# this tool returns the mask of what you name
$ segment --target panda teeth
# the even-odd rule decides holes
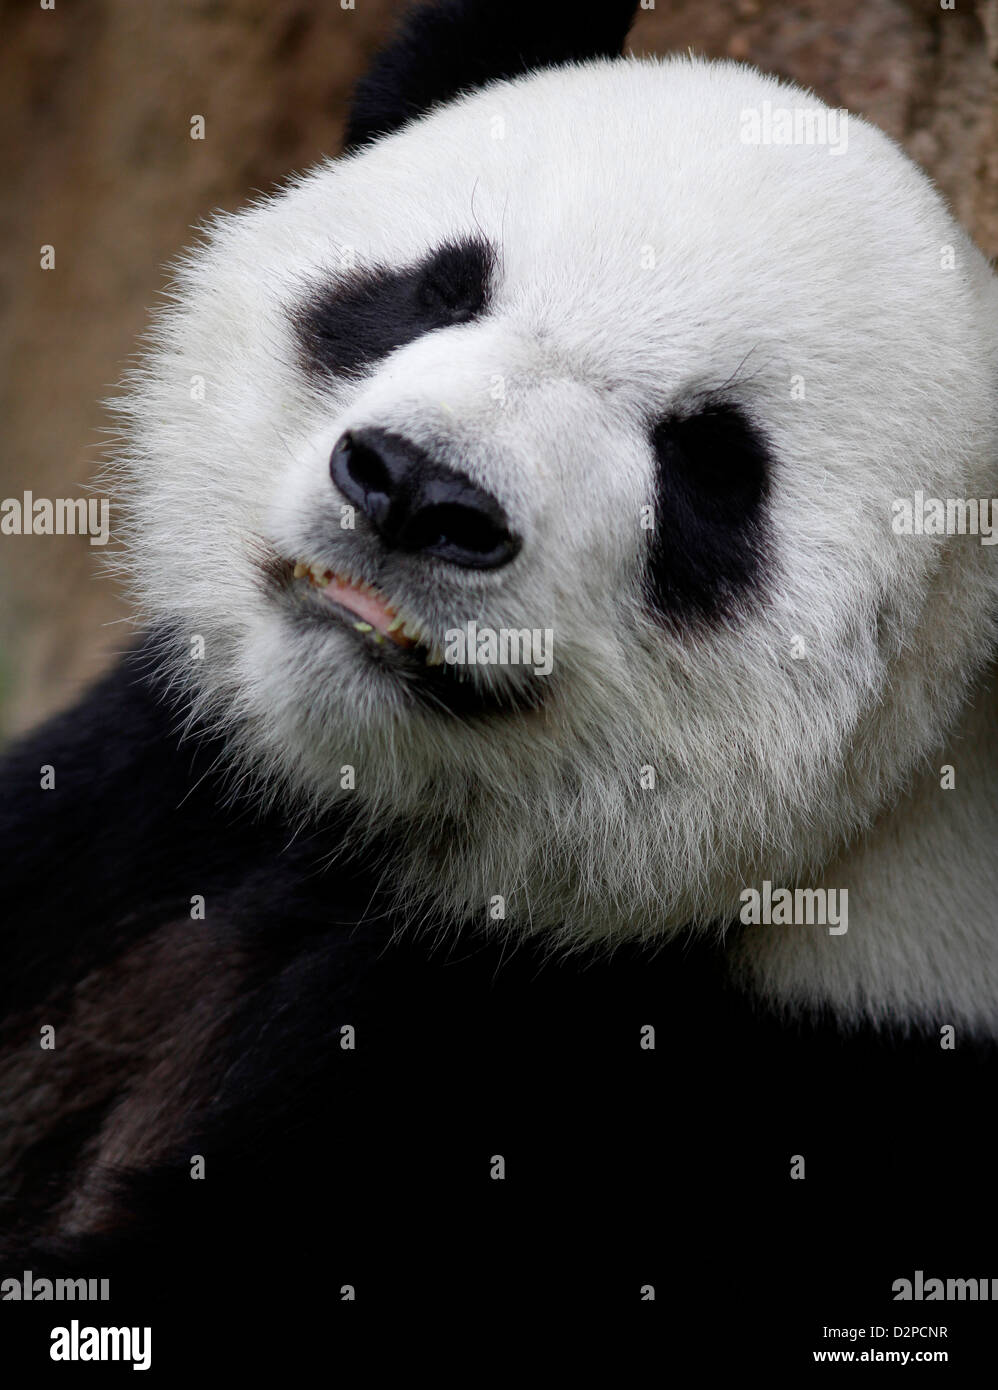
[[[309,562],[297,561],[292,568],[295,580],[305,578],[315,587],[322,589],[328,588],[334,579],[354,589],[359,593],[377,600],[391,617],[386,631],[398,646],[414,645],[421,647],[426,651],[425,664],[429,666],[442,666],[444,659],[442,650],[436,643],[431,646],[418,622],[399,613],[373,585],[344,573],[320,567]],[[378,645],[384,645],[386,633],[377,631],[372,624],[358,619],[352,625],[354,630],[368,637]]]

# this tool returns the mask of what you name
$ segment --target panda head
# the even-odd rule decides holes
[[[224,736],[236,771],[304,818],[344,805],[362,835],[392,838],[388,868],[402,897],[449,916],[478,916],[500,894],[510,922],[568,943],[659,935],[731,921],[746,883],[804,881],[893,801],[948,727],[989,651],[995,588],[989,550],[965,535],[912,541],[891,529],[895,498],[990,496],[998,447],[997,282],[925,178],[886,137],[860,120],[827,113],[811,94],[732,63],[617,58],[633,4],[609,4],[588,21],[569,5],[506,5],[500,21],[485,0],[417,10],[359,88],[348,150],[237,215],[217,217],[178,268],[172,295],[122,403],[130,443],[115,467],[115,489],[128,517],[128,570],[141,612],[160,629],[162,659],[194,722]],[[772,137],[774,112],[823,113],[827,139],[786,143]]]

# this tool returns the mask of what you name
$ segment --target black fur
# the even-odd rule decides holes
[[[770,446],[760,430],[736,405],[714,402],[693,414],[660,422],[652,433],[658,471],[654,526],[650,531],[647,584],[651,604],[668,620],[711,620],[731,613],[736,603],[762,583],[766,546],[765,509],[771,463]]]
[[[417,6],[406,14],[391,42],[380,52],[356,88],[344,143],[348,150],[397,129],[437,104],[493,80],[514,77],[536,68],[619,55],[637,7],[637,0],[549,0],[541,5],[534,0],[441,0]]]
[[[219,746],[204,736],[182,744],[176,731],[180,721],[163,689],[148,675],[160,638],[148,638],[74,708],[43,726],[7,754],[3,762],[0,843],[3,847],[5,908],[2,938],[5,968],[0,974],[0,1009],[34,1003],[59,981],[76,979],[157,923],[188,913],[192,893],[221,900],[244,890],[255,897],[266,890],[265,873],[258,884],[246,876],[246,851],[262,864],[279,851],[288,827],[282,821],[258,816],[251,806],[231,804],[226,794]],[[41,790],[41,767],[54,768],[55,787]],[[206,856],[201,846],[211,841],[215,848]]]
[[[961,1040],[957,1054],[941,1053],[934,1030],[904,1040],[842,1035],[823,1022],[789,1026],[750,1005],[730,986],[722,953],[705,942],[548,960],[544,944],[514,946],[457,923],[437,947],[401,927],[377,889],[389,846],[329,864],[344,825],[332,821],[297,837],[278,811],[259,816],[249,804],[230,805],[217,747],[201,737],[179,744],[171,714],[140,650],[74,710],[32,735],[2,765],[6,921],[2,978],[7,1006],[26,1012],[24,1048],[37,1049],[37,1025],[52,1018],[40,1004],[165,923],[185,916],[191,893],[205,894],[208,915],[189,929],[244,955],[247,970],[224,1039],[198,1064],[210,1103],[200,1111],[177,1107],[173,1137],[157,1162],[107,1176],[115,1214],[108,1228],[80,1239],[32,1234],[16,1204],[5,1206],[7,1269],[111,1277],[113,1303],[83,1310],[87,1321],[151,1323],[157,1330],[157,1366],[180,1364],[227,1315],[240,1320],[216,1363],[248,1365],[317,1318],[348,1331],[342,1285],[382,1314],[406,1310],[635,1309],[644,1282],[692,1329],[722,1306],[729,1333],[751,1337],[752,1317],[779,1304],[788,1329],[797,1308],[829,1308],[829,1318],[889,1319],[891,1280],[918,1267],[981,1276],[981,1235],[919,1205],[919,1191],[952,1183],[976,1202],[991,1190],[995,1143],[983,1146],[977,1119],[993,1088],[994,1053]],[[36,1191],[63,1175],[74,1151],[109,1113],[91,1113],[59,1146],[31,1154]],[[5,1321],[22,1330],[81,1312],[15,1309]],[[56,767],[56,791],[38,790],[38,767]],[[789,1160],[804,1153],[808,1180],[790,1182]],[[492,1154],[506,1157],[507,1180],[489,1178]],[[640,1028],[656,1025],[656,1050],[639,1048]],[[191,1155],[205,1156],[206,1180],[190,1179]],[[340,1047],[343,1024],[357,1028],[355,1052]],[[58,1047],[71,1050],[78,1040],[62,1025]],[[795,1330],[804,1347],[817,1335],[806,1322]],[[258,1307],[243,1341],[246,1310]]]
[[[488,306],[496,260],[492,247],[481,238],[446,243],[413,267],[394,268],[382,265],[350,271],[330,285],[324,285],[294,310],[293,319],[302,347],[302,363],[309,372],[357,376],[394,350],[434,330],[468,322],[482,315]]]

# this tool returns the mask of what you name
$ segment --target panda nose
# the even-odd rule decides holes
[[[341,493],[363,513],[384,543],[392,549],[437,557],[471,569],[495,569],[509,562],[519,550],[521,541],[511,533],[506,514],[496,499],[465,475],[437,461],[407,439],[378,429],[345,432],[334,447],[330,461],[331,478]]]

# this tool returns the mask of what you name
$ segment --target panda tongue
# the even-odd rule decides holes
[[[390,625],[397,621],[397,614],[381,599],[370,591],[361,591],[353,585],[334,576],[321,591],[326,598],[347,609],[376,630],[402,646],[412,645],[411,640],[402,633],[401,627],[391,632]]]

